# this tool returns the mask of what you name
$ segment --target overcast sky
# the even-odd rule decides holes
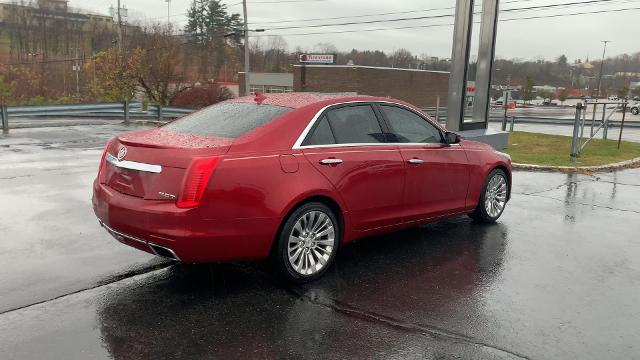
[[[452,28],[453,17],[312,28],[306,25],[370,21],[402,18],[453,14],[455,0],[248,0],[248,9],[250,28],[263,28],[269,30],[262,34],[282,34],[291,50],[298,46],[311,51],[318,42],[329,42],[341,50],[360,49],[392,51],[399,48],[406,48],[417,55],[424,54],[447,58],[451,56]],[[625,11],[527,20],[503,21],[499,22],[496,55],[501,58],[552,59],[564,53],[571,61],[577,58],[599,58],[602,53],[602,40],[614,40],[608,45],[607,55],[640,52],[640,29],[636,24],[640,18],[640,9]],[[639,8],[640,0],[604,0],[603,2],[538,10],[501,12],[501,20],[537,16],[593,12],[605,10]],[[167,22],[167,3],[163,0],[122,0],[122,4],[128,8],[132,18]],[[589,0],[501,0],[501,10],[553,4],[562,4],[593,1]],[[182,26],[186,20],[186,12],[192,0],[172,0],[170,4],[171,22]],[[107,14],[110,1],[81,0],[70,0],[69,5]],[[242,7],[237,0],[223,0],[231,12],[241,13]],[[411,26],[424,26],[419,28],[362,32],[362,30]],[[394,12],[395,14],[352,18],[356,16]],[[302,26],[295,29],[272,29],[272,27]],[[318,32],[326,33],[313,35],[294,35]],[[334,31],[355,31],[346,33],[327,33]],[[338,16],[350,18],[336,19],[325,19]],[[480,27],[476,25],[473,31],[476,35]],[[410,13],[396,14],[414,10]],[[481,0],[475,0],[479,6]]]

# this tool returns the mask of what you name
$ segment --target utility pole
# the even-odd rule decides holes
[[[171,24],[170,23],[170,4],[171,0],[165,0],[167,4],[167,25]]]
[[[600,90],[602,77],[603,73],[603,68],[605,57],[607,43],[612,42],[608,40],[604,40],[606,41],[601,41],[603,44],[603,51],[601,64],[600,69],[597,86],[596,93],[596,99],[599,98],[600,94]]]
[[[574,86],[573,68],[570,68],[570,72],[571,84],[572,89]]]
[[[249,57],[249,34],[248,23],[247,4],[246,0],[243,0],[243,6],[244,28],[244,67],[245,77],[244,75],[245,81],[245,95],[249,96],[250,92],[250,87],[249,74],[250,70]]]
[[[80,68],[78,60],[78,47],[76,47],[75,50],[75,63],[74,70],[76,74],[76,97],[80,98],[79,83],[79,76]]]
[[[117,23],[118,29],[117,27],[118,39],[118,49],[120,55],[122,52],[122,32],[121,11],[121,1],[119,0],[117,2]]]

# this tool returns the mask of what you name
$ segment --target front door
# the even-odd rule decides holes
[[[443,135],[441,130],[427,119],[416,112],[402,106],[390,104],[380,104],[379,108],[387,123],[390,139],[398,144],[401,155],[406,165],[404,200],[407,221],[412,221],[432,218],[460,211],[465,208],[466,199],[469,182],[469,166],[465,151],[462,147],[456,144],[448,145],[443,142]]]
[[[402,207],[404,191],[404,166],[403,159],[398,150],[396,144],[386,144],[379,119],[370,104],[359,103],[334,107],[325,112],[318,120],[301,146],[304,155],[319,172],[331,182],[342,197],[354,227],[357,230],[366,230],[395,224],[403,220]]]

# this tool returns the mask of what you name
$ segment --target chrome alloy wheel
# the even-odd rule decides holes
[[[490,217],[495,218],[500,215],[505,206],[507,197],[507,184],[503,175],[497,172],[490,180],[486,188],[485,199],[485,210]]]
[[[331,219],[328,215],[321,211],[313,210],[302,215],[296,222],[290,234],[287,247],[289,263],[296,272],[302,275],[313,275],[322,269],[328,262],[334,250],[335,234],[334,225]]]

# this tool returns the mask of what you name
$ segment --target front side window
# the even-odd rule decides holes
[[[206,136],[212,136],[234,138],[241,136],[250,131],[275,119],[288,112],[293,110],[292,108],[252,103],[224,102],[206,108],[183,117],[162,127],[163,130]]]
[[[389,127],[391,141],[401,143],[441,143],[442,139],[441,132],[436,127],[427,120],[413,112],[396,106],[386,105],[379,105],[386,119]]]
[[[327,112],[326,116],[330,127],[334,135],[336,144],[365,143],[381,143],[385,141],[384,135],[371,105],[356,105],[354,106],[347,106],[333,109]]]

